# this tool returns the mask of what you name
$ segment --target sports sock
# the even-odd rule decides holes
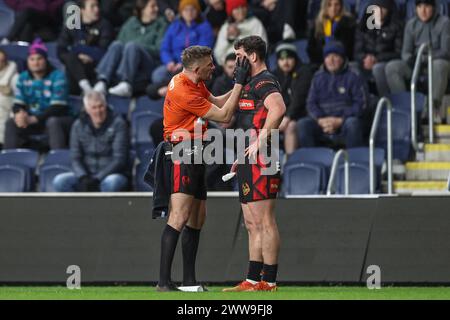
[[[248,269],[247,280],[249,280],[257,282],[261,281],[261,272],[263,268],[263,263],[258,261],[249,261],[249,265]]]
[[[160,273],[159,286],[163,286],[168,285],[170,280],[172,263],[180,232],[167,224],[161,236],[161,246],[160,269]]]
[[[276,283],[277,271],[278,265],[270,265],[264,264],[263,267],[263,273],[262,280],[267,282],[270,284],[274,284]]]
[[[183,266],[183,285],[186,286],[196,285],[195,266],[196,258],[199,242],[200,232],[201,230],[190,228],[192,227],[185,226],[182,235],[182,244]]]

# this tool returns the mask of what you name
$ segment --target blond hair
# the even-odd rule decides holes
[[[327,15],[326,11],[330,1],[333,1],[331,0],[322,0],[321,3],[320,10],[315,20],[315,37],[318,38],[324,35],[324,32],[323,27],[325,19],[329,18]],[[343,0],[338,0],[341,6],[341,10],[339,14],[339,16],[343,17],[344,16],[349,16],[350,14],[346,11]]]

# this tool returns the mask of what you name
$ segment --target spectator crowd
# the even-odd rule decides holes
[[[127,121],[109,106],[107,97],[137,98],[144,95],[156,100],[164,98],[170,78],[182,70],[181,53],[187,46],[200,45],[211,47],[217,68],[213,78],[207,85],[213,95],[222,95],[232,88],[235,59],[233,47],[234,40],[250,35],[258,35],[268,43],[269,58],[268,65],[280,82],[287,111],[280,126],[284,152],[288,158],[297,148],[318,146],[357,147],[366,145],[375,106],[380,97],[407,90],[419,47],[424,43],[431,44],[433,55],[433,107],[438,110],[447,91],[450,72],[450,20],[442,9],[443,0],[413,0],[412,14],[396,0],[361,0],[357,10],[344,0],[120,0],[116,1],[82,0],[75,2],[81,9],[81,28],[71,29],[65,23],[65,8],[74,1],[54,0],[3,1],[15,14],[15,20],[0,47],[0,148],[71,149],[72,172],[59,174],[54,181],[55,191],[117,191],[130,189],[129,159],[131,140]],[[24,70],[1,47],[18,42],[28,42],[28,53]],[[155,144],[162,139],[162,118],[149,124],[148,132]],[[57,57],[64,67],[59,69],[49,58],[48,42],[56,44]],[[83,108],[79,115],[69,103],[69,96],[82,96]],[[215,167],[210,173],[213,181],[228,168]],[[210,124],[223,129],[233,127],[233,122],[226,124]],[[300,51],[298,43],[307,43],[304,53]],[[365,9],[374,4],[378,9],[371,13]],[[210,183],[210,189],[228,188]],[[380,22],[374,28],[369,26],[372,21]]]

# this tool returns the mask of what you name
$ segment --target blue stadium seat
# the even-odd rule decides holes
[[[15,61],[17,65],[19,73],[25,70],[26,70],[26,64],[28,53],[28,46],[15,44],[10,44],[6,45],[1,45],[0,47],[6,54],[11,61]]]
[[[349,157],[349,161],[352,162],[360,163],[369,164],[370,160],[370,152],[368,147],[358,147],[354,148],[350,148],[348,149],[347,150]],[[380,167],[381,168],[384,162],[385,157],[385,153],[384,149],[380,148],[375,148],[374,151],[374,162],[376,167]]]
[[[28,168],[18,165],[0,165],[0,192],[8,193],[15,192],[19,193],[20,192],[25,192],[30,191],[28,187]]]
[[[4,4],[0,6],[0,39],[4,38],[4,37],[8,36],[10,30],[13,25],[15,20],[15,16],[14,11],[10,9]]]
[[[25,168],[26,174],[26,190],[31,191],[34,186],[34,172],[37,166],[39,158],[39,155],[37,151],[26,149],[9,149],[7,150],[3,150],[0,154],[0,165],[5,165],[20,166]]]
[[[392,113],[392,120],[393,126],[392,130],[393,138],[393,158],[404,162],[408,160],[410,155],[411,147],[411,121],[410,112],[400,109],[394,109]],[[381,117],[376,137],[375,145],[380,148],[383,148],[387,153],[387,139],[386,116],[386,112],[384,112]]]
[[[73,95],[70,95],[69,98],[69,102],[68,100],[69,106],[70,108],[75,115],[79,115],[83,107],[83,101],[81,97]]]
[[[125,117],[128,115],[129,108],[131,103],[131,99],[112,95],[107,95],[107,100],[108,104],[112,106],[115,113],[119,114]]]
[[[162,116],[163,110],[164,100],[163,98],[156,100],[151,99],[147,96],[140,96],[136,101],[136,107],[135,112],[146,111],[150,111],[161,114]]]
[[[321,193],[322,185],[322,167],[319,165],[304,163],[300,163],[298,164],[292,164],[284,166],[283,179],[283,193],[285,196],[292,195],[316,195]]]
[[[307,49],[308,41],[306,40],[298,40],[293,43],[296,45],[298,55],[302,63],[306,64],[310,63],[309,54],[308,56]]]
[[[392,103],[394,109],[401,109],[410,112],[411,108],[411,92],[407,91],[408,92],[402,92],[388,95],[388,97]],[[416,110],[418,114],[421,114],[425,106],[426,102],[426,96],[420,92],[416,92],[415,96],[416,102]]]
[[[140,192],[149,192],[153,191],[151,187],[146,183],[145,183],[143,179],[149,163],[153,154],[153,149],[148,149],[148,152],[145,157],[140,158],[139,162],[136,166],[135,168],[134,181],[133,186],[134,184],[134,190]]]
[[[149,129],[152,122],[161,118],[160,114],[150,111],[142,111],[140,112],[133,112],[131,119],[132,144],[135,147],[140,144],[145,143],[151,143],[151,146],[154,147],[152,139],[149,133]]]
[[[42,166],[40,169],[39,182],[39,191],[42,192],[56,192],[56,191],[53,186],[53,181],[56,176],[62,173],[71,172],[71,168],[72,167],[63,165],[57,164],[51,164],[53,165],[48,165]]]
[[[349,194],[370,194],[370,187],[369,168],[368,164],[349,162]],[[345,169],[344,165],[340,165],[338,169],[336,183],[336,194],[345,194]]]

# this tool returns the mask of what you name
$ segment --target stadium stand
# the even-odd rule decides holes
[[[3,150],[0,154],[0,164],[2,173],[2,181],[7,182],[1,188],[6,192],[17,192],[17,190],[21,190],[23,192],[33,191],[35,180],[34,174],[39,160],[39,153],[33,150],[25,149],[13,149],[9,150]],[[19,178],[19,181],[12,181],[13,176]],[[7,186],[9,182],[12,182],[11,186]]]
[[[7,36],[9,32],[9,31],[12,26],[14,22],[14,12],[7,7],[1,0],[0,2],[0,39]]]
[[[70,150],[60,149],[62,150],[51,150],[46,157],[43,163],[39,168],[39,192],[55,192],[53,185],[53,180],[58,174],[72,171],[71,170]]]

